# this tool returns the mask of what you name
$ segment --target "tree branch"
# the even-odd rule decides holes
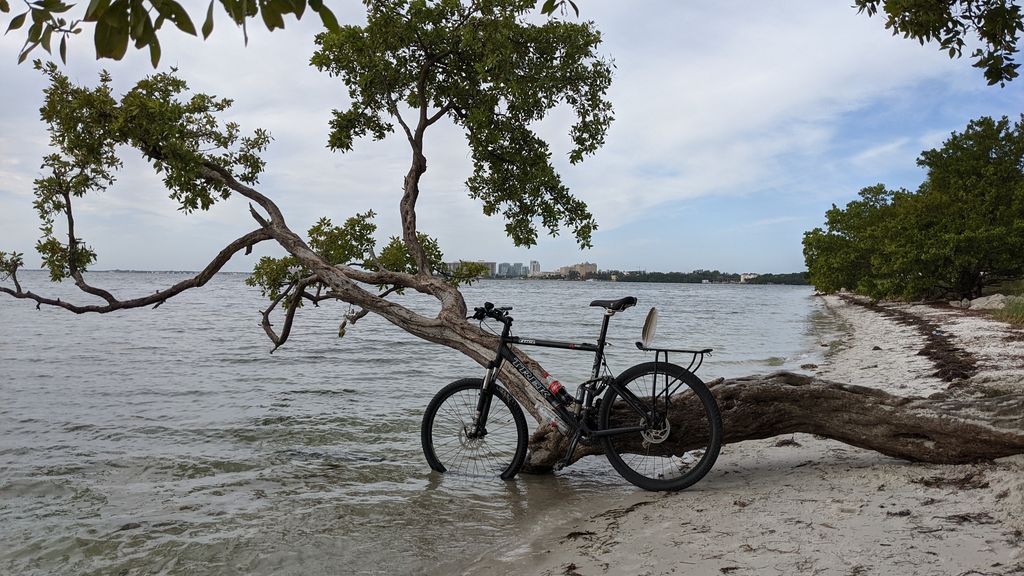
[[[389,112],[396,118],[405,133],[410,144],[414,145],[415,142],[413,134],[410,128],[398,110],[397,103],[389,90],[387,95]]]
[[[269,216],[272,224],[282,227],[286,227],[284,216],[277,205],[267,197],[253,188],[238,181],[229,170],[213,162],[204,162],[203,177],[213,181],[221,182],[232,190],[255,202],[265,210]]]
[[[74,279],[77,287],[84,292],[101,298],[109,304],[113,304],[118,301],[110,292],[90,285],[85,281],[83,276],[77,265],[77,251],[78,241],[75,235],[75,223],[73,215],[71,195],[69,191],[65,190],[61,192],[65,202],[68,232],[68,268],[70,276]]]
[[[427,120],[427,126],[432,125],[442,118],[445,115],[454,108],[454,104],[450,102],[439,109],[434,115],[430,116]]]
[[[226,264],[234,254],[243,249],[247,250],[258,243],[272,238],[268,231],[262,229],[251,232],[229,244],[197,275],[174,285],[169,288],[144,297],[122,301],[112,296],[106,305],[77,305],[57,299],[44,297],[29,291],[23,291],[17,283],[15,290],[0,285],[0,292],[8,294],[16,298],[34,300],[38,305],[45,305],[59,307],[78,314],[93,312],[98,313],[107,313],[119,310],[153,305],[158,306],[168,299],[188,289],[202,286]]]
[[[268,336],[274,344],[271,354],[283,345],[289,337],[294,318],[304,296],[306,287],[317,280],[314,275],[303,279],[290,286],[277,297],[266,310],[262,312],[263,318],[261,325]],[[270,319],[270,314],[280,302],[288,300],[284,325],[279,336],[274,332]],[[294,288],[294,294],[289,301],[287,296]]]

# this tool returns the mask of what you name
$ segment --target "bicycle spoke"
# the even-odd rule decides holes
[[[430,425],[430,439],[433,456],[448,472],[473,476],[500,476],[519,458],[520,450],[525,451],[525,421],[523,421],[523,440],[520,440],[519,422],[504,399],[495,394],[491,399],[489,413],[481,436],[474,436],[477,429],[476,417],[481,393],[478,388],[462,384],[462,388],[453,390],[436,407]]]
[[[690,378],[696,386],[704,387],[698,379],[676,365],[648,363],[635,368],[619,384],[623,393],[611,388],[602,409],[603,427],[614,428],[642,426],[641,432],[606,437],[603,441],[609,460],[624,477],[646,489],[677,489],[688,486],[704,475],[717,457],[718,445],[710,446],[706,442],[718,442],[720,422],[713,398],[705,389],[703,400],[685,379]],[[622,393],[631,394],[646,407],[642,411],[622,399]]]

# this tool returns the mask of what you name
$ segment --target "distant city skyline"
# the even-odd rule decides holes
[[[693,273],[700,270],[713,271],[738,275],[741,282],[758,277],[759,273],[714,269],[672,270],[624,269],[620,268],[600,268],[596,263],[586,262],[559,266],[545,270],[537,260],[531,260],[528,266],[523,262],[500,262],[488,260],[476,260],[458,259],[444,262],[450,272],[456,272],[462,263],[472,263],[484,265],[489,271],[488,276],[494,278],[523,277],[566,276],[574,273],[579,277],[584,278],[601,273],[617,272],[632,273],[663,272]],[[776,273],[788,273],[803,272],[803,269],[793,271],[776,271]]]
[[[472,168],[463,133],[453,124],[440,122],[426,135],[428,164],[417,208],[419,230],[436,238],[447,262],[457,258],[503,262],[599,262],[604,269],[664,271],[715,270],[756,273],[785,273],[803,270],[802,233],[823,223],[826,209],[853,200],[860,189],[881,182],[891,188],[916,189],[925,176],[914,160],[978,116],[1019,116],[1024,98],[1024,79],[990,88],[969,58],[951,60],[935,47],[891,36],[882,17],[867,18],[845,3],[798,0],[784,3],[651,1],[638,10],[632,3],[592,0],[580,6],[582,18],[594,21],[604,41],[599,51],[615,61],[615,74],[609,94],[616,116],[604,147],[578,165],[568,163],[567,113],[559,109],[537,129],[551,144],[552,159],[570,190],[590,207],[598,223],[591,250],[579,250],[567,229],[554,238],[541,235],[535,248],[516,248],[506,235],[502,218],[481,215],[481,203],[468,197],[465,182]],[[174,66],[193,89],[235,99],[228,116],[247,133],[260,126],[274,135],[258,189],[279,203],[291,227],[301,233],[325,215],[337,223],[372,208],[378,215],[378,247],[400,232],[398,209],[401,183],[409,163],[408,144],[397,134],[379,143],[361,138],[349,154],[332,153],[325,147],[331,111],[349,105],[341,82],[307,66],[320,25],[316,18],[304,18],[272,33],[252,26],[247,47],[240,32],[229,27],[205,41],[170,30],[162,38],[162,72]],[[114,187],[78,202],[76,232],[99,253],[93,269],[192,270],[202,269],[224,245],[254,228],[245,200],[234,197],[206,212],[182,215],[150,168],[129,154]],[[28,267],[40,266],[35,252],[39,223],[33,208],[33,181],[49,148],[47,131],[38,118],[45,81],[29,64],[16,65],[22,36],[0,36],[0,74],[4,79],[5,104],[0,110],[0,250],[25,252]],[[131,50],[123,61],[95,61],[85,34],[70,43],[66,72],[73,81],[95,86],[99,69],[109,69],[117,96],[153,69],[144,53]],[[282,255],[281,250],[260,244],[250,257],[236,256],[225,269],[247,272],[261,255]],[[336,12],[341,23],[364,22],[362,3],[339,3]]]

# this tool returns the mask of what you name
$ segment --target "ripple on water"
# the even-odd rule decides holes
[[[235,575],[406,574],[457,568],[487,549],[508,545],[522,531],[566,512],[587,498],[614,498],[634,491],[600,458],[588,458],[552,478],[519,477],[510,483],[433,474],[423,461],[418,427],[425,405],[438,389],[456,378],[482,376],[482,369],[456,352],[418,340],[369,315],[338,340],[337,323],[345,308],[328,306],[304,311],[288,345],[271,355],[256,313],[264,304],[257,291],[242,285],[242,275],[226,275],[155,310],[84,318],[15,304],[0,306],[0,324],[23,337],[0,351],[6,378],[0,382],[0,573],[21,575],[200,574]],[[591,342],[600,324],[600,312],[585,306],[591,299],[631,293],[662,312],[657,343],[716,348],[700,372],[706,379],[773,370],[819,348],[815,336],[831,328],[806,288],[651,285],[538,282],[482,282],[464,290],[469,303],[488,301],[514,305],[518,335]],[[632,348],[645,314],[629,312],[613,319],[609,362],[620,369],[645,359]],[[125,294],[146,294],[184,275],[102,273],[96,283],[123,286]],[[538,357],[566,382],[587,377],[590,356],[537,349]],[[68,285],[47,285],[45,274],[27,271],[23,284],[59,297],[76,297]],[[437,309],[427,298],[412,293],[398,300],[424,310]]]

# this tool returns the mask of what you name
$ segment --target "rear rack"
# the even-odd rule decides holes
[[[694,373],[701,367],[705,356],[710,356],[713,349],[707,348],[699,350],[677,349],[651,348],[644,346],[642,342],[636,342],[636,347],[643,351],[654,351],[656,354],[654,363],[658,363],[661,355],[664,354],[664,362],[669,363],[669,352],[688,354],[692,354],[690,365],[685,369],[689,372]]]

